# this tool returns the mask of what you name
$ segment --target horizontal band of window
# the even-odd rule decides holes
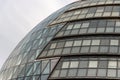
[[[91,8],[95,7],[99,7],[110,6],[119,6],[120,4],[119,2],[119,4],[117,3],[113,4],[113,3],[109,4],[106,4],[94,5],[82,7],[77,8],[65,11],[64,13],[70,12],[75,10],[82,9]]]
[[[99,17],[94,17],[88,18],[78,19],[66,21],[53,24],[49,24],[49,26],[50,26],[62,23],[69,22],[84,21],[89,20],[97,20],[95,19],[99,20],[104,19],[102,20],[107,19],[120,19],[120,16],[114,16],[116,17],[112,16],[110,16],[104,17],[106,16],[102,17],[101,16]]]
[[[81,77],[69,77],[65,78],[67,77],[63,78],[58,78],[60,77],[56,78],[50,78],[47,80],[89,80],[87,79],[92,80],[119,80],[119,78],[115,78],[103,77],[99,77],[95,76],[94,78],[94,76],[90,77],[85,76]]]
[[[52,41],[60,40],[67,39],[71,39],[81,37],[79,38],[86,37],[112,37],[110,36],[115,37],[120,37],[120,33],[86,33],[86,34],[72,35],[62,36],[53,38]]]

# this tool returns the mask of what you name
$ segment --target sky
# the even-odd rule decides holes
[[[68,4],[78,0],[0,0],[0,68],[1,68],[3,64],[9,55],[15,47],[19,42],[21,40],[22,40],[25,35],[36,25],[52,13]]]

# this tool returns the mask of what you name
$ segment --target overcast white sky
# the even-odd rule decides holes
[[[45,18],[49,15],[55,11],[68,4],[72,2],[77,1],[78,0],[0,0],[0,69],[1,67],[11,52],[22,38],[36,25]]]

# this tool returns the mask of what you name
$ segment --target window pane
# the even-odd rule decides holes
[[[73,24],[69,25],[68,25],[67,29],[72,29],[73,28]]]
[[[89,61],[89,68],[96,68],[98,63],[97,61]]]
[[[116,77],[116,70],[108,70],[108,75],[106,76],[111,77]]]
[[[80,61],[80,65],[79,68],[87,68],[88,66],[88,61]]]
[[[65,45],[65,47],[67,47],[72,46],[73,42],[74,41],[67,41]]]
[[[80,50],[80,47],[73,47],[71,51],[71,53],[77,53],[78,54]]]
[[[89,47],[81,47],[81,51],[79,52],[84,53],[89,52]]]
[[[82,24],[78,23],[74,25],[74,29],[79,28],[82,26],[80,25]]]
[[[99,45],[100,44],[100,40],[92,40],[92,45]]]
[[[118,43],[119,45],[118,40],[111,40],[111,41],[110,45],[118,45]]]
[[[115,25],[120,27],[120,21],[117,21],[116,23],[117,24]]]
[[[52,43],[50,48],[53,49],[51,48],[56,48],[56,43]]]
[[[83,23],[81,27],[84,28],[89,27],[89,23]]]
[[[67,73],[67,70],[61,70],[60,77],[66,77]]]
[[[60,42],[57,44],[57,48],[65,47],[64,46],[64,42]]]
[[[74,45],[72,46],[81,46],[81,41],[74,41]]]
[[[97,77],[98,76],[106,76],[106,70],[108,69],[98,69]]]
[[[96,76],[96,71],[98,70],[94,69],[88,69],[88,75],[86,76]]]
[[[93,46],[90,48],[90,52],[98,52],[99,47],[95,46]]]
[[[83,45],[90,45],[91,40],[83,40]]]
[[[116,68],[117,66],[117,62],[115,61],[109,61],[108,66],[108,68]]]
[[[86,74],[87,70],[85,69],[79,69],[78,72],[77,76],[86,76]]]
[[[77,70],[78,69],[70,69],[68,73],[68,76],[76,76]]]
[[[62,68],[69,68],[69,62],[63,62]]]
[[[99,61],[99,63],[98,67],[101,68],[107,68],[108,64],[107,61]]]
[[[72,61],[70,65],[70,68],[78,68],[78,66],[79,62],[77,61]]]

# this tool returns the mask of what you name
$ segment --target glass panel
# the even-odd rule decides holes
[[[110,46],[111,45],[119,45],[118,40],[111,40]]]
[[[78,72],[77,76],[86,76],[87,70],[88,69],[79,69]]]
[[[70,69],[68,73],[68,76],[76,76],[77,70],[78,69]]]
[[[81,47],[73,47],[71,53],[77,53],[78,55],[80,48]]]
[[[89,27],[89,23],[83,23],[81,27],[84,28]]]
[[[73,28],[73,24],[69,25],[68,25],[67,29],[72,29]]]
[[[52,48],[56,48],[56,43],[51,44],[51,48],[50,46],[51,50]]]
[[[78,68],[79,62],[77,61],[71,61],[70,68]]]
[[[100,40],[92,40],[92,44],[90,45],[99,45],[100,44]]]
[[[67,41],[65,45],[65,47],[67,47],[72,46],[73,42],[74,41]]]
[[[108,68],[116,68],[117,66],[117,62],[115,61],[109,61],[108,66]]]
[[[62,53],[62,49],[55,49],[54,55],[60,55]]]
[[[74,41],[74,45],[72,46],[81,46],[81,42],[83,41]]]
[[[106,76],[106,70],[108,69],[98,69],[97,77],[98,76]]]
[[[67,73],[67,70],[61,70],[60,77],[66,77]]]
[[[87,76],[96,76],[96,71],[98,70],[94,69],[88,69],[88,73]]]
[[[43,72],[43,74],[49,74],[50,72],[50,64],[49,62]]]
[[[49,75],[41,75],[41,80],[47,80],[48,76]],[[29,78],[29,80],[30,80],[30,79]]]
[[[71,48],[64,48],[63,51],[62,55],[63,54],[70,54],[71,50]]]
[[[83,40],[83,45],[90,45],[91,40]]]
[[[88,66],[88,61],[80,61],[80,65],[79,68],[87,68]]]
[[[89,47],[81,47],[81,51],[79,52],[84,53],[90,52],[89,51]]]
[[[79,28],[82,26],[80,25],[82,24],[78,23],[74,25],[74,29]]]
[[[99,61],[99,63],[98,67],[101,68],[107,68],[108,64],[107,61]]]
[[[108,75],[106,76],[111,77],[116,77],[116,70],[108,70]]]
[[[69,68],[69,63],[71,62],[63,62],[62,68]]]
[[[98,63],[97,61],[89,61],[89,68],[96,68],[97,67]]]
[[[95,46],[93,46],[92,48],[91,46],[90,52],[98,52],[99,47]]]

